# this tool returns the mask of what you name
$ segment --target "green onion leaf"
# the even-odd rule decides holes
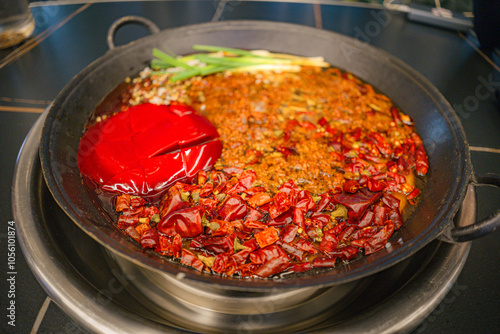
[[[158,59],[152,59],[151,62],[151,68],[155,70],[162,69],[164,69],[172,67],[172,65],[168,62]]]
[[[201,45],[193,45],[193,49],[196,50],[200,51],[217,52],[226,52],[231,53],[242,56],[247,56],[260,57],[262,56],[255,55],[251,52],[246,50],[231,48],[217,46]]]
[[[161,60],[170,64],[175,67],[182,67],[189,70],[190,70],[197,68],[189,65],[184,61],[180,59],[173,57],[172,57],[161,51],[155,48],[154,50],[153,48],[153,55]]]

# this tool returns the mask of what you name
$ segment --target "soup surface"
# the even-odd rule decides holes
[[[83,176],[91,181],[98,193],[110,193],[118,216],[116,226],[127,236],[158,254],[199,270],[219,275],[264,278],[285,272],[300,272],[319,267],[335,267],[360,256],[371,254],[385,247],[391,247],[390,236],[405,223],[403,219],[415,204],[420,192],[416,186],[427,172],[428,164],[422,141],[416,132],[411,118],[403,113],[385,96],[352,75],[335,68],[303,65],[292,70],[223,71],[219,73],[173,81],[174,72],[144,70],[138,78],[128,79],[99,106],[91,119],[80,148],[81,152],[93,151],[92,160],[79,152],[79,166]],[[102,134],[96,142],[90,134],[110,128],[120,129],[121,143],[117,144],[115,132]],[[102,168],[95,168],[96,158],[103,158]]]

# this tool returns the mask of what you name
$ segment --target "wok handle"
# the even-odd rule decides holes
[[[149,29],[149,30],[153,35],[161,31],[158,26],[150,20],[143,17],[130,15],[131,16],[125,16],[117,20],[112,24],[108,30],[107,37],[107,44],[110,50],[114,49],[116,46],[114,42],[114,38],[117,30],[124,25],[132,23],[136,23],[144,26]]]
[[[486,218],[476,223],[466,226],[453,228],[448,235],[448,238],[453,242],[463,242],[473,240],[493,232],[500,226],[500,209],[497,209],[496,211]],[[489,173],[488,174],[476,175],[472,184],[475,186],[490,185],[500,187],[500,175]]]

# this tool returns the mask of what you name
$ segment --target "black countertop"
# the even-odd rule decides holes
[[[83,331],[52,302],[33,276],[18,246],[15,251],[16,263],[16,327],[9,326],[6,310],[11,299],[8,295],[7,239],[9,222],[13,221],[11,205],[11,186],[16,157],[29,130],[40,114],[73,76],[107,51],[106,32],[113,21],[125,15],[137,15],[149,18],[162,29],[215,20],[252,19],[288,22],[330,30],[353,37],[378,47],[403,60],[430,80],[443,94],[459,114],[470,144],[473,166],[477,173],[500,173],[500,107],[492,92],[492,87],[500,88],[498,80],[491,77],[498,70],[488,56],[478,50],[478,43],[473,34],[463,34],[407,21],[405,13],[376,10],[372,8],[278,2],[227,2],[223,11],[217,12],[218,1],[125,2],[66,5],[35,3],[32,8],[37,27],[33,36],[39,39],[29,49],[21,46],[0,51],[0,139],[2,146],[0,161],[2,176],[0,180],[0,255],[0,307],[1,311],[0,332],[13,333],[27,333],[31,331],[42,333],[79,333]],[[413,332],[418,333],[490,333],[499,332],[500,314],[500,235],[498,231],[473,243],[472,249],[464,269],[448,295],[432,314]],[[478,188],[479,218],[485,217],[499,207],[500,191],[490,187]],[[126,26],[118,31],[116,38],[117,44],[123,44],[149,34],[143,27]]]

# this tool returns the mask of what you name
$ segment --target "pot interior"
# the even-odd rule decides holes
[[[466,138],[458,118],[451,107],[433,85],[401,61],[380,50],[356,40],[334,33],[302,26],[282,23],[250,21],[236,21],[203,24],[167,30],[110,51],[83,70],[67,85],[53,103],[44,125],[40,149],[41,162],[47,185],[57,202],[80,228],[115,254],[144,267],[173,275],[181,273],[188,279],[244,289],[266,289],[278,286],[292,287],[321,286],[347,282],[372,274],[393,265],[411,255],[438,236],[450,223],[462,200],[471,174],[470,159]],[[414,119],[418,133],[422,137],[429,159],[430,166],[425,187],[419,203],[403,228],[391,237],[391,247],[332,270],[322,270],[291,275],[271,280],[225,278],[199,273],[156,256],[124,238],[110,223],[110,218],[85,187],[77,167],[76,159],[78,144],[88,117],[102,99],[128,76],[134,76],[150,62],[153,47],[170,50],[177,54],[191,54],[193,44],[206,44],[248,49],[263,49],[307,56],[322,56],[333,66],[350,72],[391,98],[403,111]]]

